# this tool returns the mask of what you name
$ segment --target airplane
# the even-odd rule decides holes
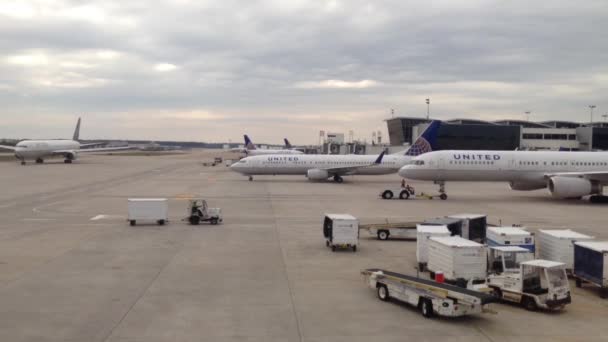
[[[386,155],[384,151],[379,156],[371,155],[289,155],[255,156],[247,157],[232,165],[230,170],[249,176],[249,181],[253,180],[253,175],[305,175],[310,181],[322,181],[331,178],[338,183],[342,183],[344,175],[378,175],[395,173],[415,156],[432,150],[435,145],[436,136],[440,125],[440,121],[433,121],[411,147],[401,155]]]
[[[462,151],[442,150],[428,153],[415,158],[409,164],[402,167],[399,171],[399,175],[405,178],[417,180],[429,180],[439,185],[440,198],[446,200],[445,181],[477,181],[508,182],[512,190],[527,191],[548,188],[553,197],[563,199],[578,199],[591,194],[590,202],[603,202],[608,201],[608,196],[603,196],[603,186],[608,185],[608,152],[570,152],[548,151]]]
[[[233,152],[238,152],[253,156],[261,155],[298,154],[302,154],[304,152],[293,149],[258,149],[248,136],[249,135],[244,135],[245,147],[243,148],[235,148],[230,150]],[[288,141],[285,142],[288,143]]]
[[[95,148],[80,149],[81,147],[101,145],[103,143],[96,143],[82,144],[78,141],[80,130],[81,118],[78,118],[77,124],[73,136],[72,140],[65,139],[43,140],[24,140],[13,146],[0,145],[0,149],[6,149],[14,151],[15,157],[21,161],[21,165],[26,165],[26,159],[34,160],[39,164],[44,163],[44,158],[49,157],[64,156],[64,163],[69,164],[78,157],[78,153],[98,152],[113,151],[131,149],[131,147]]]
[[[287,138],[284,138],[285,148],[286,149],[292,149],[293,147]]]

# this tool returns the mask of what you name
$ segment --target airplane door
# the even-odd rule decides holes
[[[442,178],[444,176],[446,167],[445,158],[443,155],[440,155],[437,161],[437,176],[438,178]]]

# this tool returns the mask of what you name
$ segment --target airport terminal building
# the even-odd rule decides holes
[[[486,121],[471,119],[456,119],[445,121],[439,131],[437,143],[440,149],[477,150],[558,150],[585,151],[608,150],[608,124],[601,122],[591,123],[580,123],[565,121],[554,121],[536,122],[517,120]],[[395,146],[409,145],[427,126],[430,121],[424,118],[410,117],[394,117],[386,120],[388,129],[390,145]]]

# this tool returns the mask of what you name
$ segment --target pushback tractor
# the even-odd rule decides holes
[[[222,213],[220,208],[209,208],[206,201],[197,197],[196,199],[190,199],[187,211],[188,215],[184,220],[186,220],[193,225],[197,225],[202,222],[207,222],[213,225],[220,223],[223,221]]]

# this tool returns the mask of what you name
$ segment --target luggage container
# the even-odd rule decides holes
[[[428,254],[428,262],[427,266],[433,280],[436,272],[442,272],[445,276],[446,282],[458,285],[462,287],[466,287],[469,281],[482,280],[486,279],[487,265],[487,255],[485,246],[476,242],[456,236],[450,237],[432,237],[429,239]]]
[[[323,228],[323,233],[326,240],[326,246],[330,247],[334,252],[338,248],[352,248],[353,252],[356,252],[358,243],[359,233],[359,228],[358,219],[348,214],[326,214],[324,219]]]
[[[421,225],[430,226],[446,226],[451,233],[452,236],[456,235],[460,236],[462,229],[462,219],[443,217],[434,218],[425,220]]]
[[[488,246],[517,246],[528,249],[533,253],[535,250],[534,236],[529,232],[524,229],[517,227],[489,227],[487,230],[486,241]]]
[[[600,297],[604,298],[608,297],[608,241],[579,241],[574,243],[574,264],[573,273],[575,277],[577,287],[582,287],[582,283],[588,283],[600,288]]]
[[[418,224],[417,227],[417,237],[416,235],[417,245],[416,254],[418,266],[418,271],[424,272],[428,262],[428,251],[429,239],[432,237],[438,237],[440,236],[449,237],[451,234],[447,227],[448,226],[433,226]]]
[[[485,243],[486,236],[487,222],[487,215],[477,214],[472,214],[467,213],[463,214],[451,215],[447,218],[453,218],[461,220],[461,232],[456,232],[452,235],[458,235],[464,238],[481,243]]]
[[[131,226],[135,226],[139,222],[154,222],[160,225],[164,225],[168,220],[168,200],[165,198],[133,198],[128,200],[128,220]]]
[[[574,242],[579,241],[586,241],[593,240],[594,237],[582,234],[569,229],[562,229],[560,230],[540,230],[536,236],[537,249],[539,258],[549,260],[562,262],[566,264],[566,269],[570,271],[573,269],[574,254]]]

